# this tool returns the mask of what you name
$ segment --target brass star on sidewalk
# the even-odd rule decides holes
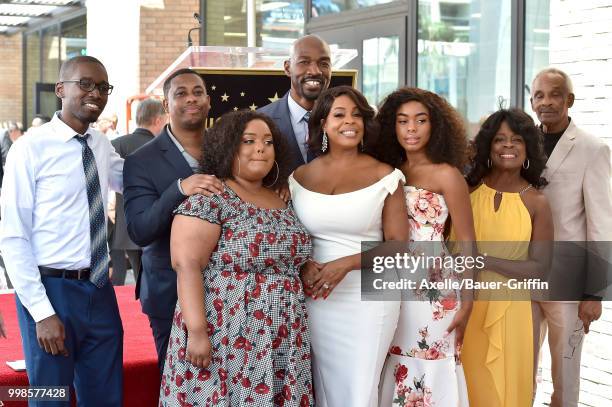
[[[226,92],[221,96],[222,102],[227,102],[229,98],[229,94],[228,96]]]
[[[278,100],[279,99],[278,94],[279,93],[275,92],[274,96],[270,98],[268,98],[271,103],[272,101],[272,103]]]
[[[253,102],[252,105],[249,106],[250,110],[254,111],[258,108],[257,107]]]

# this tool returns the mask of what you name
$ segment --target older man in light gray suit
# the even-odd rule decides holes
[[[612,241],[612,204],[610,148],[600,139],[580,129],[567,113],[574,103],[572,83],[567,74],[555,68],[547,68],[536,75],[532,83],[531,104],[541,123],[545,150],[549,158],[543,175],[550,183],[542,190],[549,200],[553,215],[555,242],[587,242],[576,246],[587,246],[590,254],[595,246],[604,246],[606,242]],[[580,359],[584,334],[588,333],[590,324],[602,315],[601,289],[605,287],[605,270],[594,271],[592,264],[597,256],[585,255],[584,250],[575,256],[568,255],[565,243],[557,243],[557,268],[553,265],[553,276],[549,279],[551,291],[557,300],[575,299],[580,301],[539,301],[539,307],[534,307],[542,320],[541,340],[543,341],[547,327],[552,363],[553,392],[551,402],[552,407],[577,406],[580,381]],[[579,290],[577,295],[566,295],[570,290]]]

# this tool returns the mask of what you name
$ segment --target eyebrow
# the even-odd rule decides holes
[[[423,115],[425,116],[429,116],[428,113],[424,112],[420,112],[415,115],[415,116],[419,116]],[[397,116],[402,116],[409,117],[409,115],[405,113],[400,112],[400,113],[397,114]]]
[[[253,132],[246,132],[242,134],[244,135],[242,136],[248,136],[246,135],[253,136],[257,136],[257,134]],[[272,134],[270,133],[266,133],[265,132],[264,137],[272,137]]]

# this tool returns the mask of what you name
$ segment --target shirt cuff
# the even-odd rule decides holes
[[[185,193],[182,188],[181,185],[182,178],[180,178],[177,180],[177,184],[179,192],[184,196],[186,197],[189,195],[185,194]]]
[[[35,304],[31,304],[28,310],[30,314],[35,322],[39,322],[55,314],[56,314],[53,307],[47,297]]]

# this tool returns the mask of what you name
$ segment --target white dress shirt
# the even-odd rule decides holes
[[[72,138],[78,134],[61,120],[56,113],[50,122],[33,129],[14,143],[7,158],[0,202],[1,213],[0,228],[0,248],[8,274],[19,298],[36,322],[55,314],[42,283],[38,265],[61,269],[79,269],[89,267],[91,255],[89,209],[83,165],[81,144]],[[122,180],[123,160],[115,151],[108,139],[98,131],[89,127],[87,142],[94,154],[102,192],[109,188],[122,193]],[[102,194],[106,216],[108,195]]]
[[[308,149],[307,145],[308,139],[308,123],[304,119],[304,115],[309,112],[298,104],[289,93],[288,102],[288,106],[290,113],[290,117],[292,126],[300,151],[305,162],[307,162],[307,153]]]

